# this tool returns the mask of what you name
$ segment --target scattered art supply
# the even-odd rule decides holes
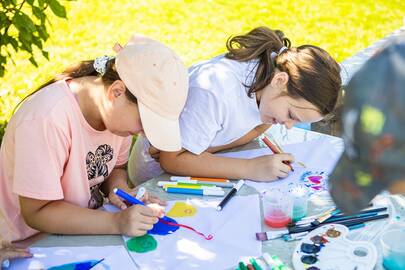
[[[3,269],[11,267],[10,266],[10,261],[7,259],[3,261],[2,264]]]
[[[176,217],[190,217],[194,216],[197,212],[197,208],[192,205],[192,204],[186,202],[178,201],[180,202],[176,202],[167,214],[167,216],[175,218]]]
[[[196,195],[215,196],[224,196],[225,193],[224,190],[220,189],[216,189],[196,188],[192,188],[174,187],[169,187],[165,189],[167,193],[185,194],[190,195]]]
[[[231,182],[218,182],[210,181],[192,180],[179,180],[177,181],[171,180],[172,183],[189,184],[208,185],[214,185],[218,187],[228,188],[232,188],[235,184]],[[162,182],[166,182],[168,181],[164,181]],[[158,183],[160,183],[159,181]]]
[[[143,253],[155,250],[157,246],[157,242],[154,237],[148,234],[138,237],[134,237],[126,241],[126,245],[128,249],[128,250],[139,253]]]
[[[369,270],[373,269],[377,261],[377,251],[375,247],[371,242],[359,241],[352,241],[347,239],[346,236],[348,235],[349,229],[345,226],[338,224],[327,224],[316,229],[306,235],[298,244],[293,253],[292,260],[294,267],[294,269],[299,270],[309,269],[310,266],[313,269],[346,269]]]
[[[293,202],[293,206],[292,221],[295,222],[301,219],[307,215],[308,203],[309,197],[309,193],[308,189],[305,185],[299,184],[294,184],[290,186],[289,193],[292,198]]]
[[[212,178],[196,177],[178,176],[172,176],[171,175],[170,180],[175,181],[188,181],[193,180],[198,181],[215,182],[229,182],[229,180],[228,179],[220,178]]]
[[[286,234],[282,236],[282,239],[287,242],[300,240],[304,238],[309,232],[310,231],[306,231],[306,232],[290,234]],[[355,224],[357,225],[346,226],[350,229],[348,230],[353,230],[363,228],[365,227],[365,223]],[[320,244],[324,244],[323,242]]]
[[[287,270],[289,269],[282,261],[279,257],[275,255],[271,256],[271,255],[265,252],[262,256],[264,260],[269,267],[269,269],[282,270]]]
[[[178,188],[193,189],[202,190],[200,189],[214,190],[218,190],[222,191],[224,190],[220,187],[219,187],[212,185],[213,186],[197,185],[198,184],[194,185],[184,184],[176,182],[173,184],[167,184],[163,186],[163,189],[172,188]]]
[[[382,246],[383,254],[383,264],[385,269],[390,270],[399,270],[405,269],[405,227],[400,228],[389,230],[383,233],[380,240]]]
[[[272,231],[264,232],[260,232],[256,233],[256,239],[260,241],[266,241],[275,239],[280,238],[284,238],[289,239],[288,235],[292,235],[296,236],[298,234],[312,231],[325,224],[333,224],[331,223],[343,225],[353,229],[363,227],[365,222],[374,221],[384,219],[389,217],[389,214],[382,214],[380,215],[376,215],[364,217],[353,217],[349,219],[345,220],[335,221],[326,221],[322,224],[296,225],[292,226],[288,225],[287,229]],[[334,232],[330,232],[331,236]]]
[[[228,269],[234,265],[242,256],[258,258],[261,254],[261,243],[252,239],[251,230],[260,230],[261,226],[260,215],[260,202],[258,194],[243,196],[235,196],[229,204],[220,212],[215,210],[220,200],[213,198],[209,200],[198,198],[194,198],[184,201],[185,200],[168,201],[166,209],[168,213],[177,206],[187,206],[190,205],[197,210],[193,216],[176,217],[176,221],[180,224],[186,224],[191,227],[196,228],[203,232],[211,232],[214,237],[209,241],[190,231],[182,228],[167,236],[153,235],[157,243],[156,248],[147,252],[141,253],[129,251],[130,256],[140,269],[174,269],[178,270],[201,269]],[[125,243],[132,238],[123,236]]]
[[[264,220],[266,225],[273,228],[277,228],[286,227],[291,221],[293,202],[292,197],[287,195],[289,194],[279,189],[272,189],[265,192],[263,196]]]
[[[195,183],[191,183],[179,181],[178,182],[174,181],[158,181],[157,185],[160,187],[164,187],[168,185],[171,186],[181,186],[198,187],[204,186],[209,187],[215,187],[216,185],[212,183],[206,184]]]
[[[138,191],[135,198],[139,200],[141,200],[145,194],[146,193],[146,189],[144,187],[140,187],[138,190]]]
[[[244,180],[239,180],[237,184],[233,187],[225,197],[219,204],[216,209],[217,211],[221,211],[231,198],[235,196],[236,194],[244,184]]]

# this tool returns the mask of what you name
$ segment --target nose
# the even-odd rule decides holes
[[[291,129],[296,123],[296,121],[285,121],[284,124],[287,129]]]

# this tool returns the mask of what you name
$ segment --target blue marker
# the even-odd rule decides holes
[[[129,194],[118,188],[114,188],[113,191],[115,194],[123,199],[124,199],[128,202],[134,205],[140,204],[142,205],[146,205],[141,201],[139,200]]]
[[[365,227],[365,223],[359,223],[359,224],[348,226],[349,230],[352,230],[361,228]]]
[[[174,223],[178,223],[173,219],[169,217],[165,216],[164,215],[161,219],[160,217],[158,222],[154,224],[152,229],[148,231],[148,233],[153,234],[163,235],[171,233],[179,229],[179,226],[162,223],[162,220],[168,222]],[[139,204],[145,206],[145,204],[141,201],[137,199],[129,194],[118,188],[114,188],[113,191],[116,195],[127,201],[132,204],[135,205]]]

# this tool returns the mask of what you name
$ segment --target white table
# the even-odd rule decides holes
[[[373,242],[377,245],[378,250],[380,251],[378,240],[380,233],[388,228],[402,225],[405,226],[405,196],[400,196],[381,195],[381,199],[388,201],[392,218],[389,220],[378,221],[367,224],[366,228],[357,230],[350,234],[350,239],[355,240],[365,240]],[[67,236],[49,235],[34,244],[34,246],[42,247],[61,246],[83,246],[124,245],[123,239],[119,236]],[[275,125],[267,131],[282,145],[317,139],[328,136],[333,145],[331,151],[339,151],[343,147],[342,140],[338,138],[311,131],[295,128],[287,130],[281,126]],[[291,262],[291,258],[293,250],[298,242],[286,242],[280,239],[268,241],[263,243],[263,251],[274,255],[278,255],[288,266],[292,267]],[[162,189],[157,187],[156,181],[167,179],[168,175],[163,175],[147,181],[144,185],[148,190],[166,200],[181,199],[185,199],[187,195],[177,195],[165,193]],[[309,207],[309,214],[319,213],[331,207],[333,204],[330,199],[325,198],[325,200],[311,201]],[[235,150],[245,150],[261,147],[257,140]],[[245,186],[240,192],[240,196],[257,193],[255,189]],[[377,269],[383,269],[380,257]],[[262,223],[263,232],[267,229]]]

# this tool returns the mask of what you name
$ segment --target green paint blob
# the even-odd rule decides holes
[[[129,250],[135,252],[139,253],[143,253],[155,250],[157,246],[157,242],[154,238],[154,237],[148,234],[138,237],[134,237],[128,240],[126,243]]]

